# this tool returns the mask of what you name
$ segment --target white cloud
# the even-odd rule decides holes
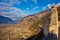
[[[51,7],[55,5],[55,3],[51,4],[48,4],[47,7],[51,9]]]
[[[39,8],[39,6],[34,7],[37,8]]]
[[[44,6],[42,10],[46,10],[46,6],[45,8]]]
[[[56,4],[54,3],[51,5],[54,6]]]
[[[55,4],[55,3],[51,4],[48,4],[47,7],[51,9],[52,6],[60,6],[60,3]]]
[[[19,0],[3,0],[3,2],[0,2],[0,15],[2,15],[10,18],[14,20],[18,18],[19,17],[23,17],[27,15],[22,11],[22,10],[12,6],[14,5],[12,4],[17,4],[15,3],[20,4],[21,2]],[[6,2],[8,1],[8,3]]]
[[[35,6],[32,10],[36,10],[35,9],[39,8],[39,6]]]
[[[3,0],[3,2],[8,3],[6,2],[13,4],[11,5],[16,4],[21,4],[21,1],[17,0]]]
[[[49,4],[47,6],[48,8],[52,8],[50,7],[53,5]]]
[[[0,2],[0,11],[7,10],[7,12],[9,8],[13,6],[11,3]]]
[[[15,14],[20,17],[20,16],[23,17],[26,16],[25,13],[21,10],[17,8],[12,8],[12,10],[14,9],[15,11],[14,12],[16,12],[14,14]],[[12,12],[13,12],[13,11]]]
[[[14,6],[10,3],[2,2],[0,2],[0,7],[3,7],[1,6],[5,7],[9,7]]]
[[[26,9],[27,10],[29,10],[28,6]]]
[[[48,6],[48,8],[51,9],[52,6],[60,6],[60,3],[55,4],[55,3],[51,4],[48,4],[47,6],[43,7],[43,9],[41,10],[46,10]]]
[[[11,7],[9,10],[11,11],[7,12],[0,12],[0,15],[2,15],[10,18],[14,20],[20,17],[22,17],[26,16],[24,12],[21,10],[15,7]]]
[[[60,6],[60,3],[59,3],[54,6]]]

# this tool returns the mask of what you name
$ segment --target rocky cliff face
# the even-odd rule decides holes
[[[32,15],[24,17],[19,23],[15,24],[8,24],[0,25],[0,32],[1,36],[0,34],[0,39],[9,39],[14,40],[12,39],[16,40],[14,38],[20,39],[21,37],[26,38],[27,38],[38,33],[38,32],[41,30],[39,29],[44,27],[44,22],[46,19],[47,17],[48,19],[48,15],[52,13],[51,12],[50,10],[45,10],[45,11]]]

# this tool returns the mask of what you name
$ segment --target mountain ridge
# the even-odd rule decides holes
[[[7,38],[6,35],[9,35],[7,33],[10,32],[12,32],[10,33],[14,35],[10,35],[11,37],[10,36],[11,39],[16,38],[20,38],[21,37],[25,39],[26,39],[31,36],[36,35],[38,33],[40,33],[38,32],[42,30],[39,28],[43,28],[44,26],[44,24],[45,18],[46,20],[51,13],[51,11],[49,10],[46,11],[44,11],[40,13],[36,14],[32,16],[27,16],[25,17],[15,25],[10,25],[12,26],[8,25],[0,25],[1,27],[4,26],[3,29],[2,27],[0,31],[5,31],[0,34],[5,34],[4,35],[4,37]],[[49,14],[49,15],[48,16],[48,14]],[[0,35],[1,36],[3,35]],[[6,32],[6,33],[5,33],[5,32]]]
[[[15,22],[11,19],[7,17],[5,17],[1,15],[0,16],[0,24],[6,24],[9,23],[7,24],[12,23]]]

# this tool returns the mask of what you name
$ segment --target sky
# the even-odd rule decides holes
[[[25,17],[26,16],[35,14],[45,10],[47,10],[51,8],[51,6],[56,5],[60,5],[60,0],[0,0],[0,15],[11,18],[13,20],[17,20],[17,18],[21,17]]]

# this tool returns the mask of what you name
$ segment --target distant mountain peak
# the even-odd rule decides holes
[[[6,24],[13,23],[15,22],[11,19],[7,17],[5,17],[1,15],[0,16],[0,24]]]

